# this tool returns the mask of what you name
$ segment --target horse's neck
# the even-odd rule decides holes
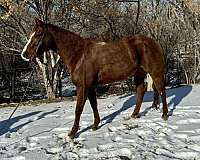
[[[54,32],[56,33],[52,33],[56,36],[54,37],[56,42],[58,51],[57,51],[61,58],[67,66],[70,72],[72,72],[74,69],[76,64],[81,58],[83,53],[84,47],[84,43],[85,43],[84,39],[77,35],[73,33],[67,31],[65,32],[61,31],[63,30],[58,31],[60,30],[56,31]]]

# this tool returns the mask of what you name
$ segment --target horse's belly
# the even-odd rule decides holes
[[[98,83],[103,84],[114,82],[126,79],[128,76],[134,73],[135,69],[132,65],[124,64],[123,65],[119,63],[115,64],[109,64],[104,66],[99,70],[98,77]]]

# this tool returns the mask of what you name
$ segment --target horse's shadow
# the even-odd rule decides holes
[[[172,117],[173,113],[177,106],[183,99],[185,97],[191,92],[192,88],[191,84],[186,86],[186,85],[178,88],[174,88],[166,90],[166,94],[167,98],[168,98],[172,97],[170,101],[168,103],[169,111],[168,115]],[[128,109],[133,107],[136,103],[136,95],[132,96],[124,102],[123,106],[118,110],[102,118],[101,121],[103,121],[106,123],[102,123],[99,127],[100,128],[107,124],[112,122],[121,112],[128,110]],[[150,92],[146,92],[144,96],[143,102],[153,102],[153,91],[148,91]],[[151,110],[152,106],[148,107],[144,110],[145,111],[140,112],[140,117],[143,116],[144,116]],[[83,129],[78,132],[78,136],[79,135],[84,132],[91,128],[91,126],[87,126],[89,127]],[[131,95],[131,94],[120,97],[121,99],[126,97]],[[161,104],[162,106],[162,103]]]
[[[169,110],[169,111],[168,115],[171,116],[172,116],[174,111],[180,103],[184,98],[185,97],[192,91],[192,86],[190,85],[185,85],[177,88],[173,88],[168,90],[166,95],[168,96],[166,97],[171,97],[171,99],[168,104]]]
[[[23,123],[20,124],[14,127],[11,127],[18,122],[19,122],[23,119],[36,115],[42,112],[43,111],[35,111],[33,112],[32,112],[22,115],[17,116],[12,118],[8,121],[7,119],[2,121],[0,121],[0,136],[8,132],[13,133],[11,132],[15,132],[24,126],[34,121],[30,120],[28,120]],[[45,112],[38,116],[36,120],[39,120],[45,117],[47,115],[55,112],[59,109],[57,109],[47,112]]]

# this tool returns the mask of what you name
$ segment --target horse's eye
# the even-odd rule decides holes
[[[36,37],[37,35],[38,37],[42,35],[42,33],[36,33]]]

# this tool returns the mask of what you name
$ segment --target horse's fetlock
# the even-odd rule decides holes
[[[76,110],[75,113],[77,115],[81,115],[82,111],[83,110]]]
[[[95,131],[99,128],[98,125],[94,124],[93,123],[92,130]]]

